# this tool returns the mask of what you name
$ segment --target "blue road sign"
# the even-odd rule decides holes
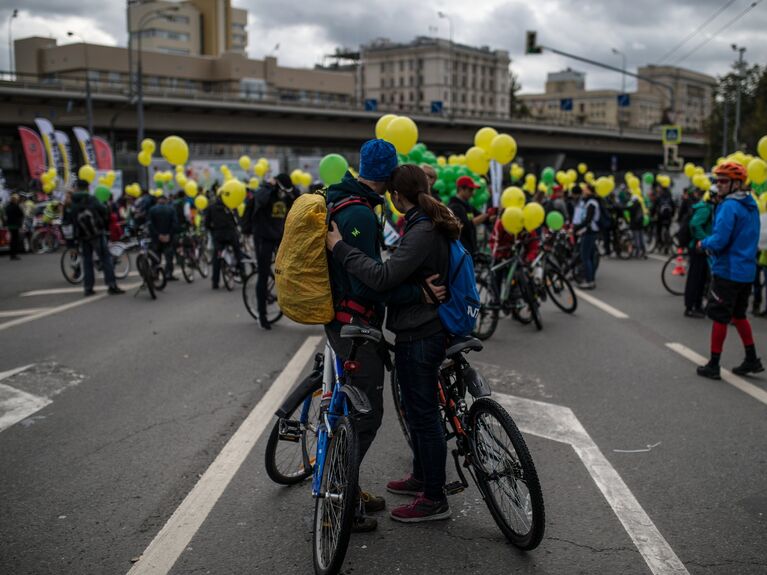
[[[623,107],[621,108],[629,107],[630,105],[630,96],[631,95],[623,93],[625,94],[618,94],[617,97],[617,103],[618,107]]]
[[[573,109],[573,99],[571,98],[563,98],[565,99],[560,99],[560,109],[563,111],[572,111]]]
[[[364,103],[364,107],[365,111],[377,111],[377,99],[372,98],[370,99],[365,99]]]
[[[441,114],[443,111],[443,101],[432,101],[431,104],[431,113],[434,114]]]

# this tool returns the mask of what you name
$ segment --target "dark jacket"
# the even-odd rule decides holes
[[[84,210],[89,209],[100,221],[102,230],[106,233],[108,229],[109,217],[109,212],[106,206],[99,201],[96,197],[86,192],[78,192],[73,194],[72,201],[72,208],[71,212],[72,216],[75,237],[79,239],[83,239],[83,233],[78,224],[79,216]]]
[[[285,219],[296,197],[293,191],[282,190],[279,186],[265,183],[254,192],[252,211],[252,227],[254,238],[280,242],[284,233]]]
[[[448,278],[450,258],[449,239],[435,229],[431,221],[417,208],[412,208],[406,215],[405,231],[399,246],[385,263],[372,258],[345,242],[340,242],[334,247],[333,256],[351,274],[370,288],[380,292],[388,291],[404,284],[422,285],[425,279],[438,273],[442,282]],[[443,330],[436,305],[419,301],[388,305],[387,328],[397,335],[397,341],[412,341],[433,335]]]
[[[453,212],[462,225],[460,240],[468,252],[473,256],[477,253],[477,244],[476,231],[473,219],[476,215],[470,204],[457,196],[453,196],[448,205],[449,209]]]
[[[206,227],[210,232],[214,240],[218,242],[233,242],[237,240],[237,224],[233,214],[224,204],[219,196],[210,206],[207,211],[205,223]]]
[[[727,196],[717,207],[715,211],[712,234],[703,240],[701,246],[711,255],[710,264],[713,275],[736,282],[747,283],[753,282],[756,274],[756,265],[760,228],[760,218],[757,204],[750,194],[743,192],[736,192]]]
[[[367,308],[375,309],[377,318],[382,321],[385,303],[400,304],[416,302],[422,300],[421,288],[412,284],[404,284],[387,291],[378,291],[365,285],[361,280],[347,272],[339,259],[332,257],[329,261],[329,269],[334,303],[337,307],[341,300],[348,298]],[[374,212],[364,204],[347,206],[330,218],[336,223],[346,245],[359,249],[363,254],[380,262],[381,234],[380,224]],[[327,191],[327,198],[329,209],[354,196],[366,200],[372,208],[383,204],[384,199],[347,172],[342,181],[329,187]]]
[[[174,207],[168,203],[162,204],[157,203],[149,211],[148,218],[151,236],[156,239],[160,235],[171,235],[177,232],[178,224],[176,211]]]
[[[711,234],[713,225],[713,215],[714,207],[710,202],[700,201],[690,208],[694,212],[689,222],[689,226],[692,238],[689,248],[694,247],[697,241],[701,241]]]
[[[6,226],[10,229],[19,229],[22,227],[24,219],[24,213],[18,203],[9,202],[5,207]]]

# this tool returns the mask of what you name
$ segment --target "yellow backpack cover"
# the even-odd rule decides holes
[[[332,321],[335,317],[326,252],[325,241],[327,230],[327,207],[324,195],[315,193],[300,195],[293,204],[286,218],[284,234],[277,253],[275,268],[275,281],[279,306],[284,314],[292,320],[302,324],[326,324]]]

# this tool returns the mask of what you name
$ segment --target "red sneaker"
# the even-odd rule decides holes
[[[451,513],[447,500],[435,501],[426,498],[422,495],[418,495],[412,503],[398,507],[392,510],[390,515],[393,520],[407,523],[412,522],[421,522],[441,520],[449,518]]]
[[[411,473],[404,480],[394,480],[387,483],[387,491],[397,494],[404,495],[409,495],[418,496],[423,490],[423,482],[415,479]]]

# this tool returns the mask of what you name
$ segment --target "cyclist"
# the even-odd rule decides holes
[[[360,153],[359,178],[347,172],[340,183],[329,186],[327,190],[328,207],[331,212],[331,221],[347,245],[358,249],[365,255],[377,261],[381,261],[381,224],[374,211],[375,207],[383,205],[386,182],[399,163],[394,145],[380,139],[374,139],[363,144]],[[329,260],[330,279],[336,313],[334,321],[324,327],[330,344],[337,354],[343,358],[350,351],[351,341],[340,337],[341,326],[358,320],[380,326],[384,316],[384,303],[399,304],[415,303],[422,300],[422,288],[413,284],[405,284],[387,292],[378,292],[347,272],[339,259],[334,257]],[[359,437],[359,458],[361,462],[374,439],[382,420],[383,412],[384,354],[370,344],[359,348],[357,355],[360,367],[353,377],[354,385],[366,394],[372,407],[371,412],[358,417],[356,425]],[[377,527],[376,519],[364,516],[364,512],[385,510],[384,498],[363,492],[361,496],[363,503],[352,528],[356,531],[371,531]]]
[[[727,332],[728,323],[735,325],[745,349],[745,360],[731,371],[739,375],[764,371],[761,360],[757,357],[751,327],[746,315],[751,288],[756,272],[756,260],[760,230],[759,210],[755,201],[746,188],[745,183],[747,176],[746,169],[738,162],[724,162],[714,169],[720,202],[715,212],[712,235],[696,243],[698,249],[704,250],[710,255],[712,279],[707,314],[713,321],[711,337],[711,355],[708,363],[697,368],[698,375],[713,379],[720,379],[720,357]]]
[[[477,241],[476,226],[486,221],[490,216],[486,213],[475,214],[475,210],[468,202],[479,187],[470,176],[460,176],[456,182],[457,193],[450,201],[448,206],[458,219],[462,226],[460,240],[468,252],[474,257],[477,251]]]
[[[270,330],[271,326],[266,317],[266,302],[273,255],[279,246],[284,233],[285,219],[293,203],[298,196],[298,192],[293,185],[288,174],[280,173],[270,182],[264,182],[254,194],[252,204],[252,228],[256,250],[256,256],[258,271],[258,277],[256,287],[256,293],[259,324],[262,329]]]
[[[438,373],[445,356],[447,336],[437,311],[437,305],[421,298],[419,285],[436,276],[447,279],[449,273],[450,251],[449,241],[460,237],[460,223],[450,210],[431,196],[427,178],[422,169],[414,165],[402,165],[394,170],[388,185],[395,207],[406,216],[405,233],[397,249],[385,263],[345,241],[335,224],[328,234],[327,244],[333,255],[333,260],[369,288],[381,293],[400,288],[412,289],[413,299],[389,304],[387,315],[387,328],[396,335],[395,362],[408,424],[412,437],[414,455],[412,473],[403,480],[389,481],[386,489],[392,493],[415,496],[411,503],[394,508],[391,512],[392,519],[403,522],[419,522],[446,519],[451,514],[445,491],[447,447],[440,412],[438,392]]]
[[[573,221],[574,228],[576,235],[580,237],[580,255],[583,268],[584,280],[577,286],[582,289],[595,289],[595,280],[597,249],[596,243],[599,233],[600,207],[593,190],[588,184],[581,184],[581,198],[576,206]]]
[[[662,185],[656,199],[653,204],[652,209],[652,214],[656,221],[656,242],[657,250],[667,254],[671,246],[670,233],[670,228],[676,209],[675,203],[673,197],[669,188]]]
[[[233,213],[223,202],[219,195],[214,202],[207,209],[205,215],[205,226],[210,232],[213,240],[214,254],[212,277],[212,289],[219,289],[220,273],[220,252],[228,246],[232,246],[237,262],[237,266],[241,270],[241,252],[238,234],[238,225]]]
[[[10,232],[10,260],[20,260],[18,253],[24,250],[23,248],[20,235],[24,220],[24,213],[22,209],[19,205],[19,196],[16,194],[12,194],[8,203],[4,208],[7,226]]]
[[[644,210],[639,196],[632,193],[626,205],[626,209],[629,214],[629,228],[631,230],[635,257],[647,259],[646,249],[644,239]]]
[[[709,270],[708,259],[705,253],[696,248],[697,242],[702,240],[711,235],[714,209],[714,202],[717,197],[717,189],[712,187],[709,192],[690,208],[691,216],[682,221],[682,225],[688,225],[691,239],[688,252],[689,264],[685,288],[685,317],[704,318],[706,314],[703,310],[703,298],[706,284],[708,280]]]
[[[174,267],[174,257],[175,251],[174,247],[175,235],[179,226],[176,211],[173,206],[168,204],[168,200],[164,195],[158,197],[155,205],[150,209],[148,214],[149,228],[152,244],[153,251],[160,257],[164,257],[165,261],[165,275],[168,281],[178,281],[177,277],[173,275]]]

